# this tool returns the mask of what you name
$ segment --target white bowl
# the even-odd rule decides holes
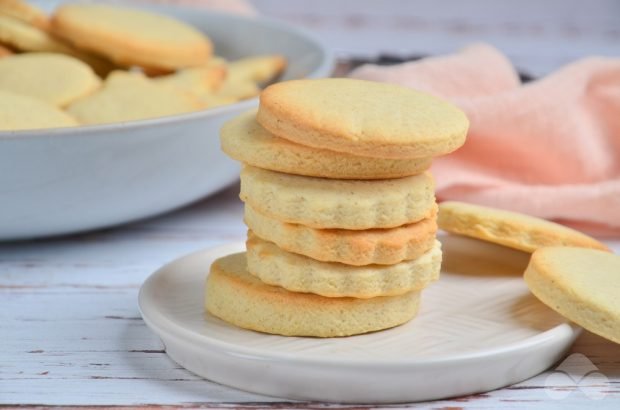
[[[57,129],[9,132],[0,132],[0,240],[14,240],[72,233],[115,225],[159,214],[190,203],[217,191],[237,179],[239,166],[220,151],[218,131],[226,120],[257,105],[258,98],[235,104],[188,114],[104,125]],[[260,18],[247,18],[195,9],[166,6],[152,6],[148,8],[185,20],[208,34],[214,42],[217,54],[229,59],[259,54],[280,53],[287,57],[289,65],[281,79],[328,76],[333,66],[333,59],[326,49],[306,34],[285,24]]]

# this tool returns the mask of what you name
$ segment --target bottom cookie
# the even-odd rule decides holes
[[[360,334],[389,328],[405,323],[414,317],[418,310],[419,302],[419,291],[410,292],[402,295],[361,299],[347,297],[339,298],[330,298],[312,294],[291,292],[279,287],[265,284],[246,271],[246,253],[237,253],[217,259],[211,266],[211,270],[206,283],[206,296],[205,307],[208,312],[236,326],[261,332],[291,336],[333,337]]]

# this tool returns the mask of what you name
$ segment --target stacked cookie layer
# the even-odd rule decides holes
[[[245,203],[245,221],[248,226],[247,252],[221,258],[213,264],[207,283],[206,307],[209,312],[229,322],[245,328],[276,334],[326,337],[351,335],[393,327],[411,319],[418,311],[420,291],[439,276],[441,257],[440,245],[435,238],[437,228],[433,178],[428,171],[432,157],[448,153],[463,144],[469,123],[463,113],[449,104],[425,94],[391,85],[344,79],[291,81],[270,86],[262,93],[259,110],[238,117],[226,124],[221,133],[222,148],[229,155],[245,164],[241,176],[241,198]]]

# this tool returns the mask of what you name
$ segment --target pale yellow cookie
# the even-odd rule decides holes
[[[314,148],[291,142],[283,138],[276,137],[257,123],[255,119],[256,109],[236,117],[225,124],[221,130],[220,137],[222,150],[232,158],[247,164],[266,169],[293,174],[328,178],[345,179],[384,179],[415,175],[423,172],[430,167],[432,158],[409,159],[391,159],[362,157],[344,153]]]
[[[620,343],[620,256],[598,250],[570,247],[548,247],[535,250],[523,277],[532,293],[545,304],[565,317],[590,331],[616,343]]]
[[[166,16],[142,10],[102,4],[69,4],[60,6],[56,11],[52,19],[53,32],[80,48],[100,54],[122,66],[139,66],[160,69],[174,69],[205,64],[212,54],[212,44],[206,36],[190,25]]]
[[[72,49],[46,32],[38,28],[16,19],[2,15],[0,15],[0,42],[21,51],[52,52],[66,54],[72,54]]]
[[[447,201],[439,205],[438,225],[443,230],[495,243],[527,252],[532,252],[541,247],[548,246],[574,246],[607,250],[606,246],[598,241],[580,232],[562,225],[538,218],[523,214],[472,204],[454,201]]]
[[[280,287],[267,285],[246,271],[246,253],[238,253],[218,259],[214,262],[206,282],[206,296],[205,307],[208,312],[236,326],[262,332],[290,336],[333,337],[355,335],[389,328],[405,323],[414,317],[418,310],[419,302],[419,292],[415,291],[396,296],[377,297],[368,299],[348,298],[329,298],[313,294],[291,292]]]
[[[5,131],[64,127],[74,126],[78,123],[70,116],[56,107],[43,101],[27,96],[12,93],[4,91],[0,91],[0,130]]]
[[[38,28],[13,18],[0,15],[0,42],[20,51],[29,52],[43,52],[58,53],[72,56],[83,61],[92,67],[97,74],[104,76],[108,74],[114,67],[112,63],[100,57],[75,49],[59,40],[48,33]]]
[[[418,258],[432,248],[435,241],[435,235],[437,230],[436,217],[436,211],[421,221],[393,228],[360,230],[330,229],[317,229],[297,224],[282,222],[264,215],[254,210],[250,205],[246,204],[244,220],[246,224],[258,237],[276,244],[281,248],[287,251],[307,256],[319,261],[330,262],[337,262],[358,266],[374,264],[381,264],[385,265]]]
[[[121,72],[112,72],[100,90],[89,96],[75,102],[68,107],[68,112],[84,124],[96,124],[118,122],[152,118],[190,112],[202,108],[201,104],[190,95],[168,87],[161,87],[142,75],[137,73]]]
[[[174,87],[193,94],[199,97],[205,94],[212,94],[222,83],[226,76],[226,71],[224,67],[212,66],[201,66],[181,69],[172,74],[160,76],[152,79],[156,83],[161,85]]]
[[[216,91],[212,92],[214,96],[220,98],[227,98],[235,101],[239,101],[255,97],[260,94],[260,88],[256,83],[251,80],[236,77],[228,75]]]
[[[0,15],[2,15],[14,18],[33,26],[46,31],[49,30],[49,18],[43,11],[23,0],[0,0]]]
[[[433,247],[417,259],[389,265],[354,266],[332,262],[321,262],[305,256],[283,250],[273,243],[260,239],[249,230],[247,244],[247,270],[265,283],[276,286],[280,286],[292,292],[312,293],[327,297],[342,297],[371,298],[379,296],[391,296],[403,294],[415,290],[420,290],[439,278],[442,252],[439,242],[435,241]]]
[[[410,89],[390,84],[340,78],[308,79],[282,82],[267,87],[261,94],[257,119],[260,124],[275,135],[305,145],[363,156],[386,158],[417,158],[438,156],[454,151],[464,143],[469,123],[464,113],[456,107],[438,98]]]
[[[229,75],[241,79],[246,79],[259,84],[266,83],[273,80],[283,72],[286,67],[287,63],[286,59],[280,55],[260,55],[241,59],[230,62],[228,66],[228,71]]]
[[[90,94],[100,87],[101,81],[89,66],[81,61],[67,55],[52,53],[24,53],[0,60],[0,89],[11,92],[30,96],[60,107],[64,107],[75,100]]]
[[[246,165],[241,172],[241,187],[240,198],[255,210],[269,217],[285,222],[300,224],[315,228],[336,228],[358,230],[374,228],[391,228],[419,221],[429,216],[435,207],[434,184],[432,176],[428,172],[414,176],[383,180],[337,180],[293,175],[266,170]]]

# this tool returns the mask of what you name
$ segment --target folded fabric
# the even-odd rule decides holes
[[[488,45],[473,45],[451,56],[429,58],[393,66],[364,65],[349,74],[355,78],[396,83],[428,92],[446,98],[462,108],[470,119],[471,125],[466,144],[462,148],[446,157],[436,159],[432,169],[437,180],[437,195],[440,200],[459,200],[507,209],[588,227],[602,228],[608,233],[620,233],[620,59],[590,58],[573,63],[537,81],[521,85],[512,64],[499,51]]]

